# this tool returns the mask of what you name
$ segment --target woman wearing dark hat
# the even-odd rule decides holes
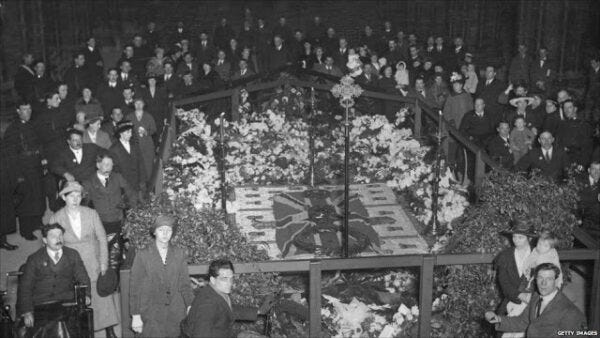
[[[208,61],[202,62],[202,69],[199,74],[198,85],[202,91],[213,90],[222,86],[223,82],[218,74],[214,69],[212,64]]]
[[[559,105],[557,101],[550,99],[545,99],[545,112],[543,120],[542,132],[547,131],[551,133],[552,135],[556,135],[560,126],[562,122],[559,109]]]
[[[134,104],[135,110],[126,117],[129,120],[133,123],[133,136],[139,146],[142,156],[146,173],[152,173],[155,154],[155,145],[152,137],[157,131],[155,120],[150,114],[145,111],[145,101],[141,98],[134,98]]]
[[[130,290],[130,313],[132,317],[131,327],[133,331],[146,337],[180,337],[180,323],[186,316],[187,312],[193,301],[193,293],[191,288],[185,251],[170,244],[176,221],[173,217],[165,215],[159,215],[151,228],[151,232],[155,239],[154,243],[137,253],[134,259],[131,271],[131,285],[136,286]]]
[[[82,259],[91,282],[90,288],[92,299],[91,306],[94,311],[94,331],[100,331],[106,329],[108,337],[114,337],[113,326],[119,323],[116,306],[113,298],[110,294],[102,298],[97,291],[97,281],[100,275],[104,275],[108,268],[108,251],[106,234],[98,214],[95,210],[80,205],[83,189],[78,182],[67,182],[58,195],[65,201],[65,206],[50,217],[49,224],[58,223],[65,229],[64,236],[64,245],[78,251]]]
[[[531,240],[537,236],[534,231],[533,227],[527,225],[523,220],[518,219],[513,221],[511,229],[502,232],[502,234],[510,237],[514,246],[505,249],[495,258],[494,262],[497,273],[500,289],[503,299],[498,308],[498,313],[503,315],[507,314],[506,305],[510,302],[517,304],[529,301],[529,293],[520,292],[519,287],[525,278],[525,272],[526,268],[525,263],[531,252]]]
[[[134,126],[131,121],[125,120],[119,122],[116,127],[115,136],[116,140],[108,151],[114,159],[114,170],[122,175],[133,190],[138,194],[145,194],[146,186],[146,181],[149,176],[146,172],[141,152],[137,143],[132,141],[132,130]]]
[[[75,112],[84,112],[88,116],[94,116],[98,115],[103,116],[103,111],[100,103],[97,99],[92,96],[92,90],[88,87],[84,87],[82,90],[82,97],[76,101],[75,106]]]
[[[109,135],[104,131],[100,129],[103,119],[103,115],[92,114],[91,116],[87,116],[84,124],[87,126],[85,131],[83,133],[83,143],[91,143],[95,144],[100,147],[107,150],[111,147],[112,143]]]

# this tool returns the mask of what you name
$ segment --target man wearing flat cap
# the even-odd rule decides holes
[[[131,188],[139,195],[144,195],[146,192],[146,182],[148,178],[148,174],[145,169],[140,149],[137,143],[133,141],[132,136],[133,122],[125,120],[118,123],[115,134],[117,141],[110,147],[109,152],[114,161],[114,171],[120,173],[125,179]]]

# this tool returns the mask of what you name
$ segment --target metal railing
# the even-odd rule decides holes
[[[253,262],[249,263],[235,263],[234,267],[237,274],[276,272],[274,273],[309,273],[309,317],[310,337],[321,337],[321,272],[326,271],[364,270],[411,267],[420,267],[419,306],[419,337],[431,337],[431,326],[433,294],[434,266],[485,264],[492,264],[495,254],[458,254],[456,255],[420,255],[386,256],[340,259]],[[562,261],[593,261],[593,272],[589,317],[589,326],[591,330],[600,329],[600,249],[573,249],[558,252]],[[133,337],[133,333],[130,328],[131,322],[129,308],[130,270],[121,270],[121,308],[123,337]],[[206,275],[208,271],[208,264],[188,266],[190,275]]]

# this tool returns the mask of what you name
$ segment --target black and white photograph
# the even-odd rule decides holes
[[[306,337],[361,338],[426,337],[538,338],[599,336],[600,329],[600,1],[591,0],[0,0],[0,336],[8,338],[302,338]]]

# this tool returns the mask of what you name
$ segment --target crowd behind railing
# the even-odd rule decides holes
[[[597,232],[600,216],[600,148],[598,144],[600,113],[600,56],[591,57],[587,85],[579,96],[557,85],[556,65],[544,46],[530,56],[526,45],[520,44],[516,55],[507,67],[506,81],[498,79],[502,64],[485,63],[457,36],[449,45],[443,36],[419,37],[393,27],[389,20],[380,27],[366,25],[360,39],[355,42],[338,35],[317,16],[306,30],[291,28],[282,16],[272,25],[261,18],[255,22],[246,20],[237,33],[223,17],[213,30],[191,35],[183,22],[178,22],[172,30],[159,32],[152,21],[126,45],[116,64],[105,64],[94,36],[87,38],[82,49],[73,54],[73,64],[58,80],[49,76],[44,62],[26,52],[14,77],[14,88],[17,96],[16,117],[2,136],[1,249],[17,250],[5,237],[15,231],[17,218],[21,236],[27,240],[38,240],[34,232],[42,227],[42,216],[48,207],[52,213],[51,226],[42,232],[46,246],[29,258],[42,270],[49,268],[69,274],[73,267],[60,264],[62,255],[72,260],[82,259],[90,284],[91,304],[95,311],[94,328],[109,333],[118,322],[113,287],[105,297],[97,293],[97,284],[118,270],[121,253],[121,231],[125,210],[147,199],[160,136],[169,119],[170,101],[240,86],[289,66],[320,74],[326,84],[347,73],[366,88],[399,97],[417,98],[431,108],[442,110],[445,120],[505,167],[526,171],[537,169],[551,179],[562,180],[571,166],[578,172],[582,183],[580,214],[585,227]],[[37,274],[41,289],[25,289],[34,283],[25,268],[26,283],[19,287],[21,313],[32,323],[28,316],[35,306],[65,292],[61,274]],[[447,137],[443,145],[447,162],[463,183],[473,179],[475,155],[462,151],[461,145]],[[394,121],[400,102],[386,101],[370,104],[364,113],[378,113]],[[67,248],[75,248],[80,255],[72,254]]]

